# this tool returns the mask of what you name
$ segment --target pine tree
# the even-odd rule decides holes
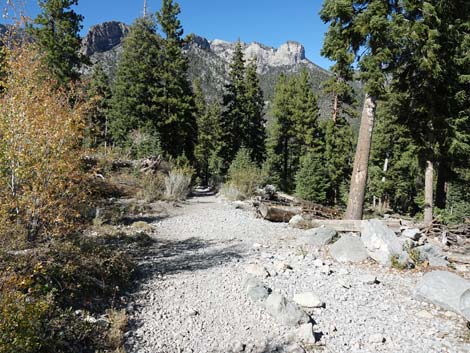
[[[398,5],[397,1],[367,0],[325,0],[321,13],[321,18],[330,25],[322,51],[323,55],[338,63],[333,68],[336,72],[339,79],[347,79],[351,77],[352,67],[353,62],[357,59],[360,70],[360,78],[364,82],[366,94],[363,111],[350,188],[347,208],[345,218],[350,219],[362,219],[368,170],[368,164],[372,134],[374,124],[376,101],[381,96],[386,80],[384,69],[392,59],[394,50],[393,40],[403,35],[396,26],[391,26],[391,21]]]
[[[438,171],[436,203],[441,207],[445,207],[445,185],[452,177],[452,172],[459,160],[459,156],[469,151],[469,143],[468,114],[461,110],[462,106],[461,93],[468,90],[469,86],[464,77],[468,74],[468,67],[461,66],[466,39],[469,35],[470,5],[467,1],[416,1],[405,2],[401,9],[401,14],[407,20],[397,21],[402,33],[410,33],[400,41],[400,49],[393,78],[393,89],[401,94],[401,105],[405,108],[398,112],[401,121],[413,129],[415,142],[420,147],[419,154],[422,164],[426,166],[425,181],[425,223],[430,223],[433,218],[434,192],[434,170]]]
[[[254,59],[247,65],[245,77],[245,95],[244,99],[245,103],[244,109],[245,113],[245,121],[242,127],[242,135],[243,139],[242,144],[250,150],[252,160],[260,166],[264,160],[266,151],[265,143],[266,137],[264,113],[264,98],[262,90],[261,90],[259,77],[256,70],[257,70],[256,59]]]
[[[328,191],[330,184],[327,171],[324,165],[325,162],[321,154],[310,152],[303,156],[302,156],[299,169],[296,175],[296,195],[303,199],[322,204],[328,203]]]
[[[191,162],[194,157],[194,148],[196,143],[197,131],[196,121],[194,111],[194,105],[193,96],[190,83],[187,78],[188,66],[188,60],[184,55],[183,51],[184,41],[182,37],[183,31],[178,15],[180,14],[180,8],[179,4],[172,0],[163,0],[161,9],[157,14],[157,18],[164,35],[161,68],[161,80],[163,84],[163,94],[157,98],[158,103],[161,107],[161,113],[162,124],[160,131],[162,148],[172,157],[177,157],[184,154]]]
[[[29,27],[29,31],[35,39],[43,55],[45,63],[54,75],[60,85],[65,87],[72,81],[78,80],[80,75],[78,70],[83,63],[87,63],[85,57],[79,53],[81,43],[81,39],[79,33],[82,28],[81,24],[83,17],[70,8],[78,4],[78,0],[40,0],[39,5],[42,11],[34,20],[34,25]]]
[[[295,136],[295,132],[292,117],[293,113],[292,110],[291,99],[293,95],[293,79],[281,74],[275,88],[275,93],[273,101],[273,107],[271,113],[274,118],[269,125],[267,143],[267,159],[265,164],[265,168],[268,172],[268,181],[277,186],[286,192],[292,191],[295,183],[294,178],[295,172],[292,171],[292,164],[294,164],[291,159],[294,155],[291,150],[290,143]]]
[[[87,88],[87,95],[90,102],[90,107],[87,112],[88,128],[87,126],[88,144],[92,147],[96,147],[103,144],[106,149],[109,141],[108,131],[109,129],[108,118],[108,114],[111,97],[112,96],[109,77],[107,75],[100,64],[98,62],[93,68],[92,76]]]
[[[300,157],[306,154],[316,154],[318,158],[322,158],[323,150],[323,134],[318,121],[319,111],[314,90],[307,71],[303,71],[299,74],[288,78],[281,74],[276,88],[272,113],[274,120],[270,126],[267,144],[268,156],[265,168],[269,170],[270,182],[275,184],[288,193],[295,189],[295,177],[300,165]]]
[[[162,43],[160,38],[156,33],[156,23],[152,17],[139,18],[131,27],[128,36],[124,39],[123,50],[118,66],[115,80],[112,90],[112,96],[109,115],[110,123],[110,130],[114,143],[121,146],[128,145],[131,131],[140,130],[156,137],[163,122],[160,115],[161,106],[157,104],[157,97],[163,96],[163,88],[159,73],[161,62],[161,51]]]
[[[352,166],[354,155],[354,146],[352,129],[345,117],[340,114],[340,110],[338,109],[335,120],[332,119],[325,122],[322,127],[324,134],[324,166],[327,172],[329,183],[329,187],[327,191],[327,198],[328,202],[334,205],[344,205],[347,200],[347,193],[352,170]]]
[[[219,145],[220,133],[219,123],[220,109],[219,105],[215,103],[211,104],[206,103],[199,81],[196,81],[194,87],[195,104],[197,114],[198,142],[195,149],[195,156],[198,168],[198,173],[203,181],[204,185],[208,185],[213,172],[216,173],[218,168],[216,166],[213,171],[214,155],[217,154]]]
[[[222,142],[220,156],[224,162],[224,170],[227,171],[238,150],[242,147],[242,130],[245,120],[245,99],[246,95],[245,74],[245,63],[241,43],[237,42],[230,66],[229,77],[229,84],[226,85],[222,103],[223,107],[220,119],[220,124],[222,133],[221,142]]]
[[[423,182],[421,175],[422,170],[419,166],[418,157],[418,148],[413,139],[413,133],[406,125],[402,124],[394,113],[394,100],[392,95],[388,95],[387,100],[381,103],[377,112],[377,122],[373,138],[370,163],[369,192],[369,199],[378,211],[384,211],[391,210],[405,214],[415,215],[419,210],[417,202],[419,198]]]

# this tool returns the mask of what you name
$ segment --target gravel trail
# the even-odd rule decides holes
[[[128,308],[131,321],[130,331],[126,333],[126,345],[130,353],[171,353],[175,352],[214,353],[245,352],[288,352],[292,353],[311,352],[403,352],[418,353],[440,352],[470,353],[470,333],[463,320],[454,314],[413,299],[413,288],[422,274],[417,272],[403,272],[383,269],[372,263],[359,266],[352,266],[334,263],[322,252],[309,246],[304,231],[289,228],[286,224],[277,224],[257,219],[252,211],[240,209],[214,196],[191,198],[184,205],[169,212],[169,216],[153,224],[157,229],[156,244],[150,248],[140,264],[144,270],[145,275]],[[315,345],[306,344],[299,339],[295,328],[282,326],[261,307],[247,297],[243,284],[249,276],[245,268],[250,264],[259,264],[265,267],[272,276],[262,279],[266,286],[290,299],[298,292],[312,291],[325,303],[325,307],[306,310],[315,321],[314,329],[319,340]],[[362,281],[364,275],[374,275],[381,283],[372,285]],[[278,271],[281,263],[288,264],[293,270]],[[325,265],[319,267],[320,258]]]

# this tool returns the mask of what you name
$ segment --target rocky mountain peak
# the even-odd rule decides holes
[[[120,44],[129,31],[129,26],[121,22],[115,21],[109,21],[91,27],[87,35],[82,39],[82,49],[81,51],[84,55],[89,56],[95,53],[102,53],[110,50]]]
[[[245,43],[241,43],[245,58],[249,60],[256,58],[258,66],[258,71],[261,73],[265,72],[268,68],[286,66],[294,66],[303,63],[308,63],[303,45],[297,42],[289,41],[278,48],[274,48],[255,42],[249,44]],[[217,39],[210,41],[195,35],[189,47],[210,51],[226,62],[230,62],[237,42],[228,42],[223,40]]]

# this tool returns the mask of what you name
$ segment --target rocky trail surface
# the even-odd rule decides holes
[[[252,211],[213,196],[192,198],[181,206],[168,211],[168,215],[152,224],[156,229],[156,241],[139,261],[143,276],[128,308],[131,324],[126,336],[126,345],[130,353],[154,353],[193,352],[197,353],[264,352],[404,352],[450,352],[461,353],[470,352],[470,335],[464,319],[455,314],[416,300],[414,294],[415,286],[423,274],[416,271],[402,271],[382,268],[371,262],[358,265],[339,264],[333,261],[309,239],[304,230],[292,229],[286,224],[271,223],[257,218]],[[304,319],[309,316],[310,324]]]

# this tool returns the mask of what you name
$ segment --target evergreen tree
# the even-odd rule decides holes
[[[161,142],[163,150],[167,152],[171,157],[176,157],[184,154],[191,162],[194,157],[194,148],[196,143],[197,131],[196,121],[194,111],[194,101],[190,83],[187,78],[188,66],[188,60],[184,55],[183,51],[184,41],[182,37],[183,31],[178,15],[180,14],[180,8],[179,4],[172,0],[163,0],[162,6],[161,10],[157,13],[157,18],[164,35],[160,78],[162,82],[164,90],[162,95],[157,97],[157,101],[161,108],[161,113],[162,125],[160,129]]]
[[[401,123],[394,113],[393,98],[389,95],[387,101],[381,102],[377,111],[377,122],[373,138],[370,163],[369,198],[377,210],[382,211],[393,210],[397,212],[413,215],[419,211],[417,200],[422,197],[422,190],[423,180],[418,160],[418,148],[415,144],[412,131],[405,125]]]
[[[273,119],[269,125],[267,143],[267,159],[264,168],[268,170],[268,182],[269,182],[279,187],[286,192],[292,191],[295,183],[294,178],[295,172],[293,171],[295,163],[291,158],[296,156],[291,150],[291,144],[292,140],[295,136],[294,124],[292,118],[293,112],[291,99],[293,95],[293,79],[281,74],[276,85],[274,95],[272,113]]]
[[[245,100],[246,96],[245,73],[245,63],[241,43],[237,42],[230,66],[229,77],[229,84],[225,86],[225,91],[222,104],[223,108],[220,119],[220,124],[222,133],[221,142],[222,142],[220,156],[224,162],[224,170],[226,171],[234,158],[237,152],[242,146],[242,130],[245,120]]]
[[[392,60],[394,51],[394,39],[401,38],[403,35],[397,26],[391,26],[391,21],[398,5],[398,1],[366,0],[325,0],[321,13],[321,17],[329,26],[322,51],[323,55],[338,63],[333,68],[337,75],[338,81],[350,79],[352,74],[352,65],[356,59],[360,68],[359,75],[363,82],[366,93],[353,171],[352,175],[347,208],[345,218],[361,220],[365,196],[370,148],[375,115],[376,101],[381,96],[387,77],[384,70]]]
[[[324,166],[325,162],[322,155],[320,154],[310,152],[303,156],[302,156],[299,170],[296,174],[296,195],[303,199],[322,204],[328,203],[328,190],[330,186],[327,170]]]
[[[242,127],[242,135],[243,139],[242,144],[250,150],[252,160],[260,166],[264,160],[266,151],[265,144],[266,136],[264,114],[264,98],[262,90],[261,90],[259,77],[256,70],[257,70],[256,59],[253,59],[248,65],[246,69],[245,86],[245,104],[244,108],[245,112],[245,121]]]
[[[78,4],[78,0],[39,0],[39,5],[42,11],[34,20],[34,25],[29,27],[29,32],[32,34],[44,56],[44,61],[54,75],[60,86],[67,86],[70,82],[79,79],[79,69],[82,64],[87,62],[85,57],[79,53],[81,43],[81,39],[79,33],[82,28],[81,24],[83,17],[70,8]]]
[[[215,163],[214,156],[217,154],[218,150],[220,135],[219,120],[220,112],[220,108],[218,104],[212,104],[208,105],[205,100],[199,81],[196,81],[194,87],[195,103],[197,115],[198,137],[198,142],[195,149],[195,155],[198,168],[198,173],[203,181],[204,185],[208,185],[212,172],[217,173],[217,166],[212,165]]]
[[[434,217],[432,211],[434,200],[434,169],[437,169],[437,181],[436,204],[440,207],[445,208],[445,185],[453,176],[452,170],[458,165],[460,157],[470,150],[469,118],[465,111],[465,103],[461,100],[462,92],[468,92],[468,67],[462,66],[462,53],[465,58],[465,42],[469,35],[470,5],[467,1],[420,1],[416,0],[403,3],[400,9],[403,19],[395,21],[403,33],[410,33],[399,41],[399,53],[393,78],[393,89],[400,94],[401,108],[398,112],[401,121],[413,129],[413,135],[416,145],[420,146],[419,154],[422,164],[426,166],[425,191],[425,223],[430,223]]]
[[[335,205],[344,205],[347,199],[348,188],[352,170],[352,166],[354,155],[354,146],[352,129],[345,117],[340,114],[339,108],[335,120],[332,119],[325,122],[322,127],[324,132],[324,168],[326,169],[329,182],[329,187],[327,191],[327,196],[328,203]]]
[[[301,156],[310,153],[316,154],[318,158],[322,158],[323,150],[323,134],[318,121],[319,111],[314,90],[307,71],[303,71],[299,74],[288,78],[281,74],[276,88],[272,113],[274,120],[271,124],[267,143],[268,155],[266,164],[270,177],[269,181],[275,184],[288,193],[295,189],[295,176],[299,168]],[[321,175],[324,171],[318,171]]]
[[[104,144],[105,148],[107,147],[109,141],[108,134],[109,127],[108,120],[108,113],[111,96],[110,80],[100,64],[98,63],[93,68],[92,76],[87,88],[87,95],[90,102],[90,107],[87,112],[88,124],[87,130],[88,143],[92,148]]]
[[[161,52],[162,42],[156,31],[156,23],[152,17],[139,18],[131,27],[128,36],[124,39],[122,55],[118,64],[116,76],[112,91],[113,95],[110,104],[109,118],[110,122],[110,131],[114,141],[117,145],[124,146],[129,144],[130,133],[135,130],[140,130],[154,137],[158,136],[159,129],[164,123],[161,118],[161,106],[157,104],[157,97],[163,96],[163,88],[159,73],[161,62]]]

